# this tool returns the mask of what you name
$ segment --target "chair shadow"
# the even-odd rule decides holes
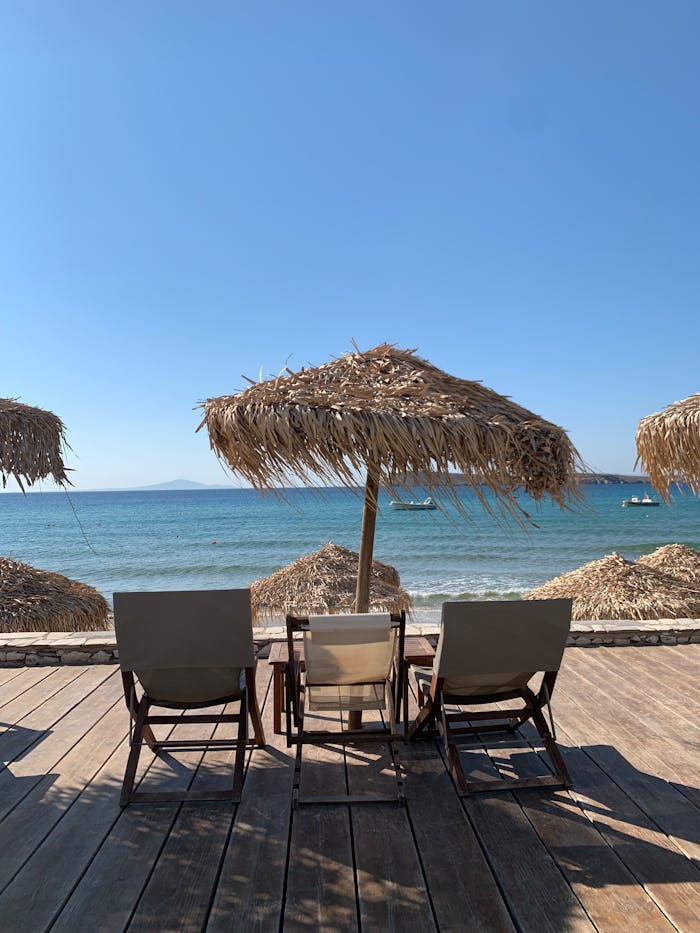
[[[579,882],[590,887],[604,887],[609,884],[679,884],[700,881],[700,871],[695,863],[700,847],[700,788],[668,780],[636,766],[612,745],[566,746],[559,741],[559,747],[572,777],[573,785],[569,791],[544,788],[512,791],[523,810],[532,812],[531,823],[542,826],[544,834],[556,825],[554,855],[573,883]],[[498,749],[490,749],[489,759],[506,778],[550,774],[546,760],[526,739],[515,736],[512,745],[518,753],[499,755]],[[632,875],[621,874],[610,860],[611,875],[607,877],[595,850],[595,842],[604,842]],[[479,751],[473,744],[466,752],[478,761]],[[527,726],[523,731],[535,743],[533,730],[528,734]],[[489,779],[482,771],[479,778]]]

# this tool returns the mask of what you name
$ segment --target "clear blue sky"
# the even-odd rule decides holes
[[[595,469],[629,473],[634,463],[634,432],[639,418],[699,389],[700,285],[700,6],[695,2],[381,2],[94,2],[11,0],[0,7],[0,393],[56,411],[68,426],[76,488],[137,485],[184,477],[210,483],[226,481],[192,408],[207,397],[239,391],[248,377],[321,362],[350,349],[352,337],[364,348],[386,341],[414,348],[444,370],[482,382],[566,428],[586,461]]]

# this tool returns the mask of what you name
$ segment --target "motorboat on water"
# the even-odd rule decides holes
[[[628,499],[622,500],[622,507],[654,507],[660,505],[659,501],[651,498],[648,493],[641,498],[637,496],[634,496]]]
[[[405,510],[435,510],[437,507],[432,497],[428,497],[422,501],[410,501],[392,500],[389,505],[392,509]]]

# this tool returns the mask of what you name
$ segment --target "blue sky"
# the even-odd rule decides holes
[[[453,374],[479,380],[567,429],[586,461],[596,470],[630,472],[635,459],[634,433],[639,417],[698,390],[700,200],[699,7],[695,2],[382,3],[274,2],[17,2],[0,6],[0,309],[0,394],[54,410],[67,423],[76,488],[131,486],[184,477],[205,482],[226,482],[193,408],[205,398],[241,390],[249,377],[322,362],[351,348],[353,337],[364,349],[386,340],[410,347]]]

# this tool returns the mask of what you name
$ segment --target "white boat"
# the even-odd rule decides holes
[[[642,499],[637,496],[634,496],[629,499],[622,500],[622,507],[652,507],[660,505],[659,501],[653,499],[646,493]]]
[[[410,501],[406,502],[399,500],[392,500],[390,503],[390,507],[394,509],[405,510],[433,510],[437,508],[436,504],[431,497],[427,497],[424,501]]]

